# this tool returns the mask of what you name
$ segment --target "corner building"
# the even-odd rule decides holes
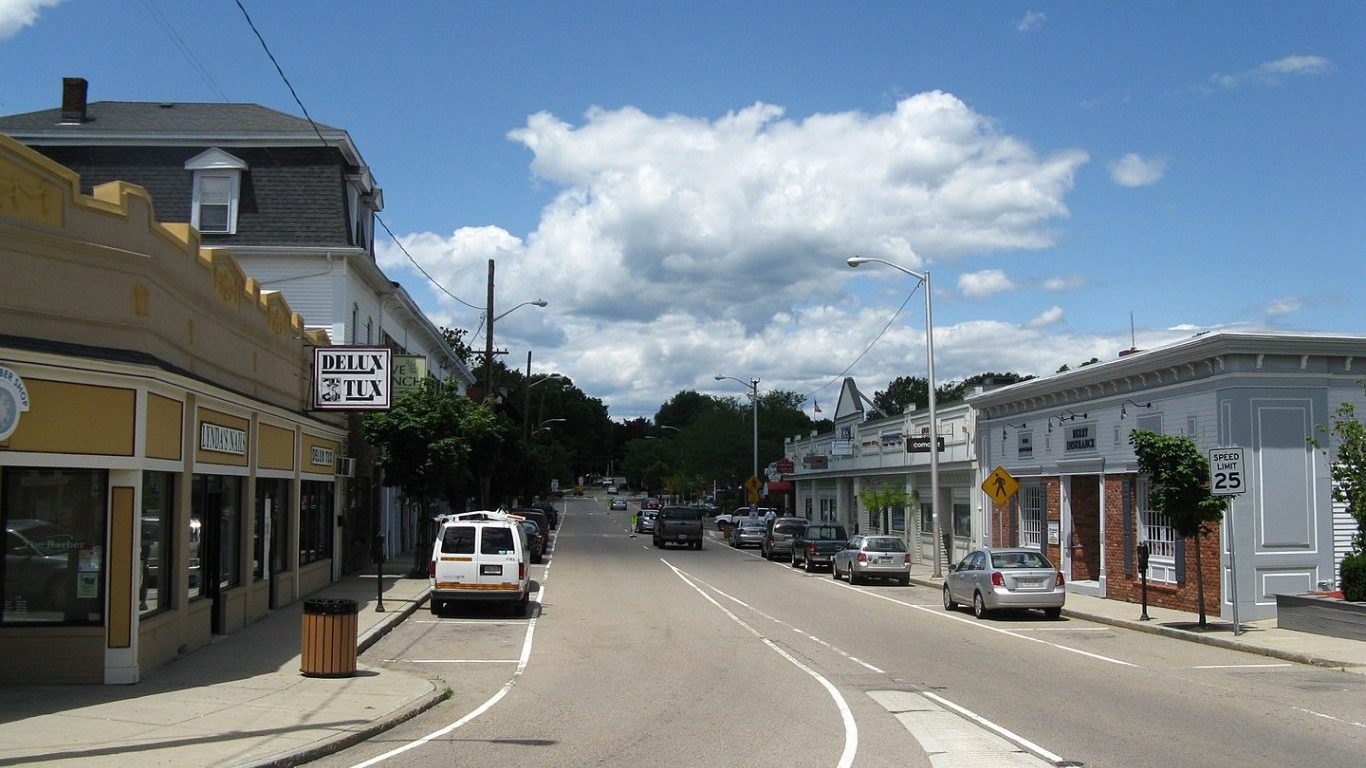
[[[114,180],[82,195],[78,174],[0,134],[0,518],[6,534],[6,558],[0,574],[0,684],[133,683],[175,658],[330,583],[347,489],[335,474],[336,459],[345,453],[345,418],[309,413],[311,348],[331,344],[326,333],[309,331],[279,293],[266,291],[240,268],[228,249],[202,249],[198,232],[187,224],[159,224],[145,189]]]

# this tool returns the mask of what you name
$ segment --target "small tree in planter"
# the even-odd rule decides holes
[[[1340,571],[1341,586],[1346,600],[1356,602],[1366,601],[1366,427],[1355,415],[1352,403],[1343,403],[1338,408],[1330,426],[1320,426],[1319,431],[1325,434],[1327,445],[1313,436],[1309,438],[1310,443],[1324,452],[1331,466],[1332,494],[1334,500],[1346,505],[1348,511],[1358,522],[1358,530],[1353,540],[1353,552],[1342,560]],[[1330,455],[1330,447],[1335,449],[1336,456]]]
[[[1204,592],[1200,537],[1208,531],[1207,525],[1221,520],[1228,503],[1226,498],[1212,495],[1208,489],[1209,467],[1206,457],[1189,437],[1163,435],[1145,430],[1136,430],[1129,436],[1137,458],[1140,471],[1150,477],[1154,486],[1148,498],[1153,510],[1168,516],[1177,536],[1195,539],[1197,597],[1199,624],[1202,628],[1207,626]]]
[[[865,510],[875,510],[880,514],[890,507],[906,506],[911,497],[902,485],[893,486],[884,481],[878,486],[869,485],[860,489],[858,496]]]

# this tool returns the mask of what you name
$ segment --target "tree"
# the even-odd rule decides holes
[[[1207,626],[1200,541],[1201,536],[1209,531],[1207,525],[1220,521],[1228,504],[1227,498],[1211,494],[1208,487],[1209,467],[1207,460],[1190,437],[1162,435],[1146,430],[1134,430],[1130,436],[1130,443],[1134,446],[1140,472],[1149,476],[1153,483],[1148,502],[1154,511],[1168,516],[1177,535],[1184,539],[1195,537],[1197,598],[1200,627]]]
[[[859,492],[858,496],[865,510],[876,511],[880,514],[893,507],[905,507],[909,504],[911,496],[906,490],[904,484],[892,485],[884,480],[879,486],[865,485]]]
[[[1340,577],[1345,599],[1352,601],[1366,601],[1366,425],[1356,417],[1353,404],[1344,402],[1336,410],[1330,426],[1320,425],[1317,430],[1325,435],[1323,442],[1310,435],[1309,442],[1324,453],[1331,467],[1333,501],[1345,504],[1348,512],[1357,521],[1358,529],[1353,539],[1353,551],[1342,561]]]

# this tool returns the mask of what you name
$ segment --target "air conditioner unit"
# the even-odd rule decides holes
[[[356,460],[352,457],[337,457],[335,461],[335,475],[345,477],[353,477],[355,473]]]

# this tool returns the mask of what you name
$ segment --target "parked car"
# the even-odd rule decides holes
[[[904,542],[898,537],[886,535],[856,535],[847,542],[846,546],[835,554],[831,565],[833,578],[837,580],[844,574],[851,584],[858,584],[868,578],[889,579],[908,586],[910,582],[910,554]]]
[[[791,548],[792,558],[791,563],[792,567],[801,567],[809,573],[818,565],[827,566],[831,564],[835,553],[843,548],[849,537],[843,525],[833,523],[811,522],[793,539]]]
[[[620,510],[625,511],[628,507],[627,500],[620,497],[610,499],[609,509],[615,511]]]
[[[766,532],[767,524],[763,517],[747,517],[738,519],[731,532],[730,543],[734,548],[741,548],[749,546],[761,546]]]
[[[551,530],[558,529],[560,515],[559,511],[552,503],[546,502],[539,502],[529,505],[532,507],[541,510],[546,514]]]
[[[657,510],[661,509],[664,505],[660,499],[653,497],[647,497],[641,500],[640,506],[642,510],[648,509]]]
[[[546,545],[545,535],[537,522],[530,519],[524,519],[521,523],[526,532],[528,543],[528,550],[531,563],[536,564],[542,563]]]
[[[439,517],[440,528],[434,542],[429,566],[430,608],[433,614],[440,614],[448,603],[460,601],[494,601],[508,604],[513,614],[525,616],[529,609],[530,582],[528,570],[529,546],[525,529],[518,519],[504,512],[478,511]]]
[[[802,518],[792,517],[785,517],[771,519],[766,527],[764,539],[761,544],[761,552],[765,559],[772,560],[778,555],[791,556],[793,538],[808,525],[808,521]]]
[[[702,527],[702,516],[700,511],[689,507],[675,506],[667,506],[659,511],[652,539],[655,547],[664,548],[670,543],[685,544],[691,549],[702,549],[703,532]]]
[[[1041,609],[1050,620],[1059,618],[1065,602],[1065,579],[1046,557],[1036,550],[1015,548],[1009,549],[981,548],[970,553],[956,564],[950,566],[943,585],[943,601],[946,610],[955,610],[959,604],[971,604],[975,617],[982,618],[992,611],[1003,609]]]
[[[533,507],[516,507],[509,511],[513,515],[532,520],[538,523],[546,543],[547,550],[550,545],[550,538],[549,534],[552,529],[547,515],[543,510]]]
[[[718,528],[729,538],[731,528],[738,524],[739,520],[751,516],[749,506],[737,508],[732,514],[715,515],[715,522]],[[769,508],[760,507],[755,509],[755,516],[762,519],[768,517],[770,512],[776,514],[776,510]]]
[[[657,525],[658,510],[650,509],[646,509],[640,511],[637,517],[636,530],[639,533],[653,533]]]

